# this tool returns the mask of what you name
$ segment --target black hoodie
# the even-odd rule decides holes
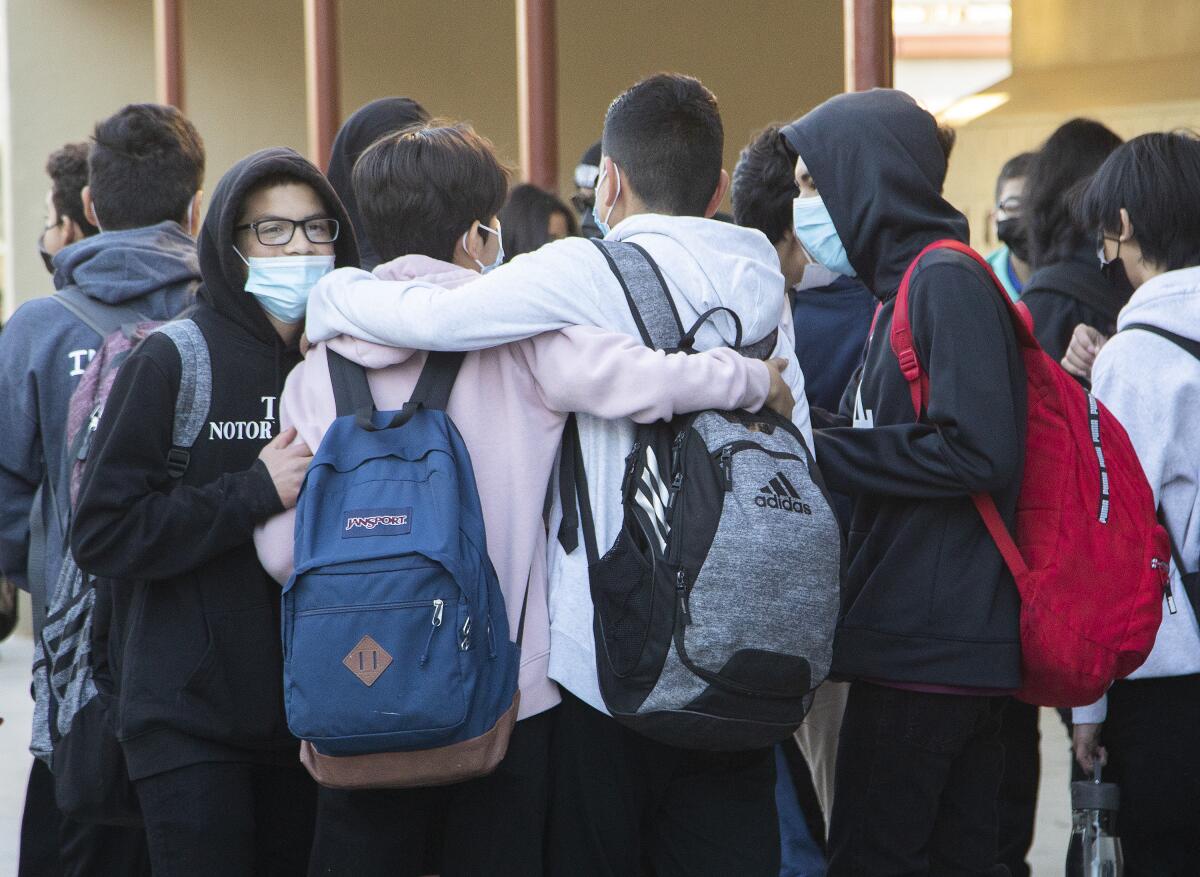
[[[1034,319],[1034,333],[1043,348],[1055,361],[1060,361],[1065,354],[1075,327],[1080,324],[1088,325],[1109,337],[1116,331],[1117,316],[1130,297],[1131,291],[1119,292],[1099,269],[1098,259],[1094,249],[1089,247],[1077,252],[1070,258],[1039,268],[1032,274],[1023,290],[1021,300],[1029,309]]]
[[[1014,689],[1021,683],[1016,586],[968,497],[976,491],[992,492],[1006,521],[1012,526],[1023,458],[1025,410],[1024,373],[1006,306],[983,269],[962,254],[940,251],[923,259],[910,284],[910,312],[916,351],[930,378],[929,409],[917,423],[906,382],[888,342],[896,293],[907,266],[927,244],[939,239],[968,240],[967,220],[939,195],[946,167],[933,118],[902,92],[881,89],[834,97],[784,130],[785,137],[806,163],[858,275],[882,304],[863,370],[860,401],[874,428],[829,427],[815,433],[817,456],[830,487],[854,498],[842,616],[834,649],[834,672],[842,677],[974,689]],[[823,414],[814,410],[814,426],[821,426]]]
[[[363,152],[381,137],[420,122],[429,121],[429,115],[419,103],[409,98],[391,97],[375,100],[365,105],[350,116],[341,127],[333,144],[328,171],[329,180],[345,206],[355,230],[359,246],[362,269],[371,271],[379,264],[380,258],[366,235],[352,183],[353,167]]]
[[[198,244],[203,285],[192,317],[203,333],[211,355],[213,386],[209,418],[194,448],[182,483],[174,484],[165,471],[182,362],[171,340],[153,334],[126,360],[109,395],[81,492],[72,532],[72,549],[82,570],[119,581],[114,594],[125,632],[120,665],[118,729],[133,780],[194,763],[213,761],[295,762],[298,746],[287,730],[282,703],[279,588],[260,566],[251,540],[255,525],[283,510],[277,492],[257,454],[278,429],[278,397],[299,353],[286,347],[252,296],[244,290],[245,266],[234,250],[234,228],[248,190],[266,176],[287,175],[311,184],[344,229],[335,247],[338,265],[355,265],[358,255],[348,217],[332,188],[316,168],[291,149],[260,150],[234,166],[216,186]]]

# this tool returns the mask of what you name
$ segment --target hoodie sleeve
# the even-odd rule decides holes
[[[670,355],[647,347],[633,337],[592,327],[572,327],[561,331],[542,334],[517,346],[534,377],[546,407],[563,413],[580,412],[608,419],[631,418],[638,423],[649,423],[681,413],[713,408],[723,410],[743,408],[758,411],[769,393],[769,370],[764,363],[743,357],[729,349],[717,349],[693,355],[680,353]]]
[[[788,360],[782,378],[788,385],[795,400],[792,416],[793,423],[801,433],[811,453],[817,460],[817,452],[814,440],[810,411],[805,390],[805,379],[795,354],[795,340],[793,320],[787,297],[782,298],[782,311],[775,348],[770,356]]]
[[[430,350],[478,350],[526,339],[540,333],[573,325],[599,325],[604,322],[586,260],[603,260],[599,251],[583,240],[560,241],[523,256],[463,286],[448,289],[423,281],[387,281],[359,269],[340,269],[329,274],[314,287],[307,306],[306,333],[311,342],[324,341],[342,333],[386,346]],[[577,286],[564,283],[563,278],[578,278]]]
[[[22,319],[23,313],[19,312],[0,335],[0,432],[4,437],[0,444],[0,575],[25,587],[28,556],[29,522],[34,496],[44,472],[37,414],[38,389],[34,370],[30,366],[29,340],[37,336],[37,330]]]
[[[153,336],[127,360],[116,378],[96,435],[93,455],[85,472],[71,535],[72,549],[79,567],[93,574],[120,579],[163,580],[189,573],[218,555],[250,541],[255,524],[283,510],[266,466],[259,461],[243,472],[226,473],[204,486],[178,485],[167,475],[166,460],[170,449],[178,378],[172,379],[153,353],[172,357],[178,371],[178,355],[169,341],[156,344]]]
[[[1022,453],[1020,424],[1022,400],[1017,397],[1010,362],[1016,351],[1009,315],[1001,299],[971,269],[951,263],[935,263],[918,274],[910,296],[911,316],[917,351],[930,377],[929,399],[925,418],[918,422],[880,425],[867,429],[839,427],[817,433],[818,455],[830,487],[843,493],[915,498],[944,498],[1001,490],[1019,474]]]

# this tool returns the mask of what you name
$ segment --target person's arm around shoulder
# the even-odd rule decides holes
[[[386,281],[358,269],[339,269],[324,277],[312,290],[307,309],[306,334],[311,343],[344,334],[387,346],[429,350],[478,350],[526,339],[543,332],[571,325],[598,325],[602,314],[596,303],[595,272],[608,270],[598,249],[581,239],[564,239],[522,256],[463,286],[446,288],[422,281]]]
[[[71,533],[72,550],[81,568],[96,575],[121,579],[163,580],[187,573],[219,555],[250,540],[254,525],[294,503],[309,455],[306,447],[290,446],[295,433],[282,432],[264,448],[258,461],[245,471],[224,473],[203,487],[175,483],[167,471],[167,455],[171,448],[178,378],[172,380],[165,362],[178,371],[179,356],[169,340],[152,335],[124,364],[107,399],[81,489]]]
[[[766,405],[774,410],[789,408],[793,400],[780,373],[782,362],[767,363],[743,357],[731,349],[719,348],[695,354],[668,354],[650,348],[628,335],[587,327],[573,327],[555,332],[545,333],[517,346],[537,384],[542,400],[549,409],[563,413],[578,412],[608,419],[630,418],[643,424],[670,418],[677,414],[708,409],[730,410],[744,408],[755,412]]]

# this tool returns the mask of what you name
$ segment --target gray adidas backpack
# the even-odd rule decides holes
[[[124,768],[107,713],[112,693],[96,673],[97,665],[106,663],[105,657],[92,655],[94,625],[105,607],[98,605],[96,580],[79,569],[68,549],[53,591],[47,595],[46,620],[34,646],[33,683],[35,702],[30,751],[52,768],[59,810],[83,821],[117,824],[136,824],[133,803],[118,801]],[[172,446],[166,467],[173,478],[181,479],[189,463],[190,451],[208,418],[212,389],[211,366],[207,344],[199,327],[187,318],[161,324],[154,332],[167,336],[175,345],[181,358],[181,376],[174,416]],[[100,418],[97,408],[91,429]]]
[[[799,726],[811,702],[813,689],[828,675],[840,595],[843,542],[826,487],[799,430],[774,412],[709,411],[638,427],[622,483],[623,524],[614,544],[600,557],[576,424],[571,417],[564,435],[559,475],[564,515],[559,537],[568,553],[576,549],[581,526],[589,565],[599,686],[606,706],[616,720],[648,737],[674,746],[707,750],[742,750],[767,746],[786,738]],[[696,331],[719,309],[732,314],[737,330],[736,349],[763,359],[774,347],[775,333],[750,348],[742,348],[738,315],[721,307],[705,314],[686,333],[658,268],[642,248],[629,242],[596,241],[620,281],[644,343],[659,350],[692,352]]]

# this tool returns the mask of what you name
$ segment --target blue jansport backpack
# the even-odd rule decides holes
[[[487,550],[484,523],[471,460],[460,434],[444,410],[464,354],[429,353],[410,401],[399,411],[375,412],[364,368],[327,349],[337,413],[310,465],[298,500],[295,527],[295,570],[283,593],[284,698],[289,728],[302,742],[301,759],[318,783],[333,788],[399,788],[453,783],[490,773],[504,756],[518,709],[519,643],[510,642],[505,603]]]

